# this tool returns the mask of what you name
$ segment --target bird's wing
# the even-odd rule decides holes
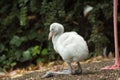
[[[72,47],[73,45],[76,45],[80,43],[80,40],[83,40],[83,38],[77,34],[76,32],[67,32],[63,34],[60,36],[57,41],[56,46],[57,47],[57,51],[60,51],[61,52],[63,49],[65,49],[67,46],[71,46]],[[72,46],[71,45],[72,45]]]

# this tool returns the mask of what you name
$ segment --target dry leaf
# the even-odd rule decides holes
[[[12,71],[11,73],[10,71],[10,76],[13,76],[17,74],[17,71]]]
[[[0,78],[3,77],[7,76],[6,75],[4,72],[0,72]]]

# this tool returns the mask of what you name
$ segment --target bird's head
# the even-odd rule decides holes
[[[52,23],[50,26],[50,32],[48,38],[49,41],[52,37],[54,35],[60,34],[64,32],[64,28],[62,24],[58,23]]]

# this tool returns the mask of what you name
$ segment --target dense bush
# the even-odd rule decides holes
[[[112,12],[113,6],[113,2],[108,0],[101,1],[85,0],[87,1],[81,0],[11,0],[1,0],[0,3],[0,54],[0,64],[1,69],[3,68],[8,69],[15,66],[19,63],[26,62],[28,61],[36,63],[43,62],[47,62],[58,58],[53,50],[51,42],[47,41],[47,37],[49,32],[49,25],[53,22],[58,22],[62,23],[65,27],[65,30],[68,31],[74,30],[78,32],[80,34],[87,40],[90,47],[90,52],[95,53],[92,55],[101,55],[102,53],[103,48],[105,47],[112,42],[113,42],[113,22],[112,18],[113,13]],[[86,5],[90,5],[94,7],[93,11],[86,17],[83,16],[83,10]],[[120,12],[118,18],[119,24],[120,22]],[[114,46],[109,45],[113,48]],[[94,46],[94,48],[92,47],[91,46]]]

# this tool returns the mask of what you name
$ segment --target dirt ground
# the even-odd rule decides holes
[[[44,75],[46,71],[42,72],[36,71],[29,73],[27,73],[22,76],[14,78],[10,78],[2,79],[0,80],[120,80],[120,69],[114,70],[101,70],[99,69],[105,66],[114,64],[114,60],[111,60],[107,61],[101,61],[83,64],[81,64],[83,71],[83,73],[79,75],[59,75],[47,78],[44,78],[44,79],[40,77]]]

